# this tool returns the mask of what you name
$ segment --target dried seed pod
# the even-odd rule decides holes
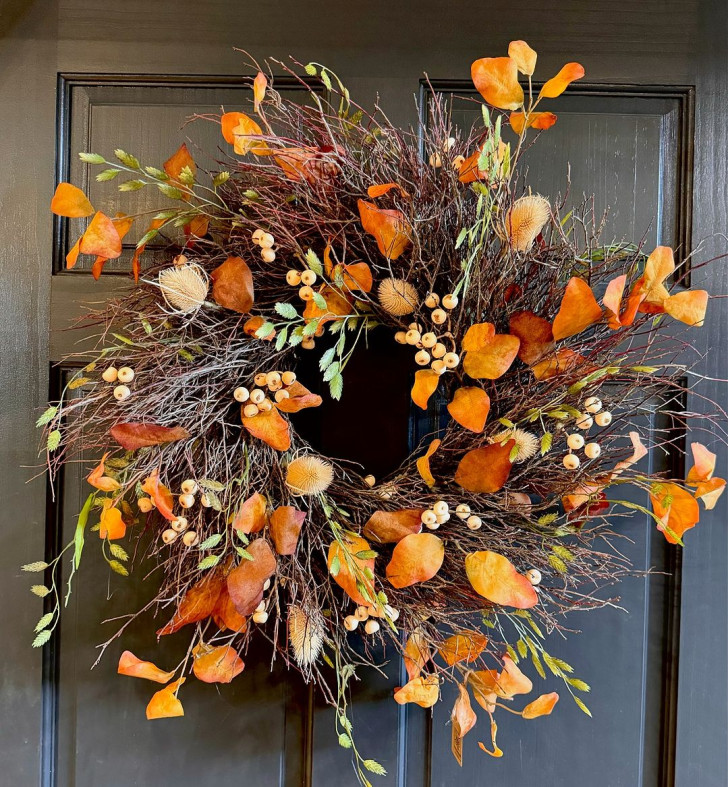
[[[421,337],[420,333],[414,329],[410,329],[406,332],[405,337],[406,343],[410,345],[416,345],[420,341]]]
[[[437,359],[432,362],[431,367],[432,370],[439,374],[442,374],[447,371],[447,367],[442,359]]]
[[[431,314],[432,321],[437,325],[443,324],[447,319],[447,313],[444,309],[436,308]]]
[[[366,622],[365,627],[365,632],[370,635],[377,633],[380,629],[380,625],[378,621],[371,619]]]
[[[302,667],[308,667],[314,663],[320,654],[324,639],[324,631],[322,623],[316,614],[307,614],[302,607],[293,603],[288,609],[288,627],[289,639],[294,656],[298,664]]]
[[[309,286],[302,286],[299,290],[298,294],[301,299],[306,302],[313,300],[314,294],[313,289]]]
[[[456,508],[456,516],[462,520],[466,520],[470,515],[471,510],[469,505],[460,503]]]
[[[580,461],[578,456],[570,453],[565,455],[563,459],[563,464],[567,469],[572,470],[576,470],[580,465]]]
[[[550,203],[540,195],[529,195],[517,199],[507,211],[504,222],[505,226],[505,236],[511,248],[516,251],[528,251],[544,226],[549,220],[551,216]]]
[[[525,575],[531,584],[535,586],[539,585],[542,579],[542,574],[538,569],[532,568],[527,571]]]
[[[364,477],[364,482],[367,486],[372,487],[376,484],[376,480],[374,476],[370,474]]]
[[[258,241],[258,245],[263,249],[268,249],[272,247],[275,242],[274,237],[271,233],[264,232],[260,237]]]
[[[467,518],[466,522],[467,528],[474,531],[477,530],[482,526],[482,522],[481,518],[475,515],[472,515]]]
[[[199,542],[199,534],[195,531],[186,531],[183,536],[182,539],[185,546],[190,547],[196,546]]]
[[[287,272],[286,277],[286,281],[288,285],[293,286],[300,286],[302,278],[301,273],[293,269],[292,269]]]
[[[410,283],[404,280],[396,278],[386,278],[380,284],[378,290],[378,299],[383,308],[390,314],[394,316],[401,316],[412,313],[420,302],[415,287]]]
[[[458,304],[459,300],[457,295],[451,293],[445,295],[442,299],[442,305],[445,309],[450,310],[454,309]]]
[[[271,263],[275,261],[276,257],[276,252],[269,248],[262,248],[260,254],[262,261],[267,263]]]
[[[112,383],[116,381],[118,377],[118,371],[114,366],[110,366],[101,374],[102,378],[105,382]]]
[[[584,409],[588,412],[593,414],[599,412],[602,408],[602,401],[598,397],[594,396],[589,396],[584,402]]]
[[[158,285],[166,302],[171,308],[180,313],[190,313],[196,311],[204,302],[208,294],[209,284],[207,275],[203,268],[195,263],[191,263],[166,269],[160,272],[158,276]]]
[[[596,421],[597,425],[601,427],[605,427],[609,425],[612,420],[612,416],[611,412],[607,411],[602,411],[604,412],[597,413],[594,420]]]
[[[190,494],[194,495],[198,490],[198,486],[197,482],[193,479],[186,479],[181,483],[180,488],[183,494]]]
[[[175,532],[180,533],[184,532],[188,527],[188,522],[187,518],[183,517],[178,517],[171,521],[171,527]]]
[[[443,357],[443,361],[445,365],[448,369],[452,369],[457,367],[459,363],[460,359],[457,353],[451,352],[447,352]]]
[[[276,403],[279,403],[291,397],[288,391],[284,389],[282,389],[275,392],[275,399]]]
[[[299,495],[314,495],[325,491],[332,483],[334,475],[332,465],[315,455],[307,455],[293,460],[288,466],[286,472],[286,484],[293,493]]]
[[[195,503],[195,496],[192,494],[181,494],[178,498],[179,505],[183,508],[187,509],[192,507]]]
[[[406,337],[406,331],[397,331],[394,336],[395,341],[399,344],[407,344]]]
[[[258,406],[252,403],[246,405],[243,409],[243,416],[250,418],[256,416],[259,412]]]
[[[575,424],[577,428],[586,431],[590,429],[593,426],[594,420],[591,415],[585,413],[578,417]]]
[[[257,624],[263,624],[267,622],[269,616],[267,612],[263,611],[264,612],[257,612],[253,613],[252,618],[253,622]]]
[[[429,364],[431,359],[429,354],[426,350],[422,349],[417,352],[415,356],[415,361],[418,365],[425,366]]]
[[[246,402],[249,398],[249,392],[247,388],[240,386],[234,390],[233,395],[234,398],[237,402],[242,403]]]
[[[573,450],[577,450],[581,449],[584,445],[584,439],[582,435],[576,434],[570,434],[567,438],[567,444],[569,448]]]
[[[595,459],[599,457],[601,453],[601,448],[599,444],[595,442],[591,442],[586,445],[584,449],[584,453],[588,459]]]
[[[424,348],[429,348],[434,347],[437,343],[437,337],[435,333],[431,332],[427,332],[421,336],[421,342]]]
[[[359,624],[359,620],[353,615],[349,615],[344,618],[344,626],[347,631],[352,632],[357,628]]]
[[[301,273],[301,281],[303,285],[311,286],[317,281],[317,277],[316,273],[312,270],[307,269]]]
[[[368,619],[369,615],[368,608],[363,605],[357,607],[354,613],[354,616],[357,620],[362,622]]]
[[[170,528],[163,531],[162,536],[161,536],[164,543],[168,545],[174,542],[178,537],[178,533]]]
[[[123,401],[127,399],[131,394],[131,390],[125,385],[119,385],[114,388],[113,394],[114,398],[118,401]]]
[[[503,444],[514,439],[516,452],[512,461],[515,463],[521,463],[534,456],[540,448],[540,440],[533,434],[525,430],[518,428],[513,428],[500,432],[489,439],[491,443]]]
[[[286,385],[290,385],[297,380],[295,372],[289,371],[284,371],[281,376],[282,382]]]
[[[439,295],[434,292],[430,292],[425,299],[424,303],[427,308],[433,309],[439,306],[440,300]]]

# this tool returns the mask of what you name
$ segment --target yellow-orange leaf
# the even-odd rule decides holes
[[[51,210],[54,214],[65,217],[74,218],[79,218],[88,216],[94,213],[94,209],[90,202],[82,190],[69,183],[61,182],[57,187],[51,202]]]
[[[553,323],[553,335],[555,340],[563,339],[579,333],[602,318],[602,311],[590,287],[584,280],[573,276],[568,283],[559,310]]]
[[[117,672],[122,675],[141,678],[164,684],[169,682],[174,677],[174,671],[166,672],[161,669],[151,662],[141,660],[128,650],[122,653],[119,660]]]
[[[506,557],[490,551],[478,551],[468,555],[465,560],[466,573],[471,584],[477,593],[495,604],[514,607],[520,609],[527,609],[534,606],[538,603],[538,596],[534,588],[526,577],[520,574]]]
[[[198,679],[207,683],[229,683],[243,671],[245,664],[235,649],[228,645],[213,647],[201,642],[192,649],[193,660],[193,672]]]
[[[99,490],[107,492],[114,491],[121,487],[118,481],[105,475],[105,461],[108,455],[108,451],[102,457],[98,465],[91,471],[87,477],[87,482]]]
[[[474,61],[471,67],[471,75],[473,83],[486,102],[499,109],[515,110],[522,106],[524,99],[523,90],[518,81],[518,70],[516,61],[509,57],[499,57],[495,58],[484,58]]]
[[[509,440],[503,444],[494,443],[471,450],[462,458],[456,471],[454,479],[460,486],[469,491],[479,493],[492,493],[501,489],[506,482],[511,471],[512,463],[509,458],[511,450],[515,444],[515,440]]]
[[[312,393],[297,380],[286,388],[290,396],[275,405],[280,411],[288,413],[295,413],[308,408],[321,406],[322,400],[321,396]]]
[[[418,370],[415,374],[415,381],[411,391],[411,397],[413,402],[423,410],[427,409],[429,399],[438,387],[440,377],[438,373],[430,369]]]
[[[375,511],[365,525],[362,532],[364,537],[378,543],[396,543],[408,535],[421,532],[422,528],[421,515],[424,509],[406,509],[394,511]]]
[[[583,78],[585,72],[583,67],[578,63],[572,62],[564,65],[557,75],[545,83],[542,88],[539,95],[544,98],[555,98],[561,95],[572,82]]]
[[[270,151],[265,141],[260,138],[263,133],[259,125],[246,114],[239,112],[230,112],[224,114],[221,119],[221,124],[223,137],[228,143],[233,145],[235,153],[243,155],[250,151],[257,155],[267,155]]]
[[[523,719],[532,719],[546,715],[550,715],[554,707],[560,698],[557,692],[552,692],[540,696],[526,706],[522,712]]]
[[[510,42],[508,49],[508,55],[516,64],[518,71],[525,75],[530,76],[534,74],[537,60],[537,53],[524,40],[516,40]]]
[[[425,454],[421,457],[417,459],[416,464],[418,471],[420,475],[427,485],[431,487],[435,485],[436,482],[430,468],[430,458],[439,447],[441,443],[441,439],[436,439],[431,441]]]
[[[147,720],[184,716],[184,711],[181,701],[176,697],[175,693],[185,681],[185,677],[180,678],[154,694],[147,706],[146,711]]]
[[[373,276],[370,267],[363,262],[348,264],[339,264],[334,268],[333,278],[335,281],[340,277],[343,287],[350,291],[355,291],[370,292],[373,285]]]
[[[121,511],[117,508],[111,505],[111,500],[105,500],[103,506],[100,521],[99,535],[101,539],[116,540],[123,538],[126,533],[126,525],[123,520]]]
[[[680,292],[669,297],[664,304],[664,311],[674,318],[690,326],[699,327],[703,325],[707,308],[709,293],[704,290],[690,290]]]
[[[260,105],[264,99],[268,82],[264,72],[258,72],[253,82],[254,106],[254,111],[259,113]]]
[[[402,197],[407,198],[409,197],[408,193],[397,183],[387,183],[383,184],[372,185],[367,188],[367,193],[370,198],[376,198],[385,194],[386,194],[393,189],[397,189],[400,193]]]
[[[508,370],[517,356],[520,345],[518,337],[508,334],[495,334],[495,326],[491,323],[480,323],[470,326],[463,339],[462,349],[466,352],[463,363],[463,369],[467,374],[475,379],[498,379]]]
[[[431,658],[431,650],[426,637],[418,628],[409,637],[406,644],[404,654],[404,664],[410,680],[420,675],[428,662]]]
[[[358,604],[368,605],[373,603],[374,595],[374,587],[373,582],[364,571],[368,569],[373,575],[375,559],[358,557],[358,553],[370,551],[370,544],[363,538],[352,535],[343,535],[343,544],[336,541],[329,546],[327,561],[327,566],[336,583]]]
[[[472,708],[469,695],[465,684],[458,684],[459,693],[452,710],[451,717],[451,722],[453,726],[453,734],[462,739],[475,725],[477,721],[477,717]]]
[[[587,369],[580,368],[586,363],[586,359],[582,356],[574,351],[566,347],[561,347],[554,354],[532,365],[532,370],[535,378],[539,380],[549,379],[558,375],[573,372],[578,369],[586,374]]]
[[[663,533],[668,542],[675,544],[679,542],[686,531],[692,528],[698,523],[700,514],[697,501],[692,494],[677,484],[658,482],[653,484],[650,494],[650,499],[655,516],[661,521],[658,527]]]
[[[79,249],[80,253],[98,256],[107,259],[114,259],[120,256],[122,249],[121,239],[114,221],[100,210],[95,215],[80,240]]]
[[[185,143],[184,142],[172,156],[164,162],[163,167],[166,173],[174,183],[179,183],[180,174],[185,167],[189,168],[193,175],[196,173],[197,167]]]
[[[175,517],[173,510],[173,497],[170,490],[165,486],[160,483],[158,469],[154,469],[150,475],[142,484],[142,490],[152,497],[156,508],[163,517],[171,522]]]
[[[448,665],[451,666],[462,661],[473,662],[486,648],[488,641],[486,637],[476,632],[462,632],[451,636],[444,641],[439,649],[439,654]]]
[[[225,578],[221,570],[214,570],[187,590],[182,598],[174,615],[166,625],[157,631],[158,637],[174,633],[186,625],[203,620],[213,614],[225,586]]]
[[[393,551],[391,560],[386,568],[386,575],[390,583],[398,589],[429,580],[437,574],[444,560],[444,544],[440,538],[431,533],[410,534],[398,542]]]
[[[254,416],[250,417],[242,415],[242,425],[252,436],[260,439],[276,450],[281,451],[287,451],[291,443],[289,422],[281,416],[277,408],[273,408],[266,412],[261,412]]]
[[[432,707],[439,700],[439,681],[437,675],[420,676],[414,678],[402,687],[395,690],[394,695],[395,701],[400,704],[414,703],[421,707],[426,708]]]
[[[378,208],[375,204],[359,199],[358,208],[363,229],[375,238],[380,253],[391,260],[395,260],[407,249],[411,242],[409,229],[404,215],[401,211],[392,209],[388,210]]]
[[[245,500],[240,506],[233,520],[232,525],[234,530],[238,530],[245,534],[257,533],[263,529],[267,523],[266,508],[267,510],[267,499],[261,494],[256,492]]]
[[[112,220],[118,232],[120,240],[123,240],[126,235],[131,228],[133,224],[134,219],[122,213],[117,213]],[[98,255],[92,266],[92,274],[94,279],[98,280],[102,272],[104,266],[108,259]]]
[[[490,399],[488,395],[481,387],[461,387],[456,390],[452,401],[447,405],[447,409],[452,418],[462,426],[471,431],[478,433],[483,431],[490,409]]]
[[[550,128],[557,122],[557,115],[551,112],[533,112],[529,114],[527,126],[524,112],[512,112],[509,119],[512,128],[515,133],[520,135],[525,128],[534,128],[538,130],[545,130]]]

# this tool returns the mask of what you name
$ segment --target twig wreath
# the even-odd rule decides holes
[[[359,781],[385,770],[356,749],[347,689],[359,666],[377,664],[371,648],[358,652],[351,640],[362,635],[403,655],[410,681],[394,690],[395,702],[434,706],[444,680],[458,685],[452,717],[453,753],[462,758],[462,739],[476,723],[475,703],[489,717],[487,753],[499,757],[494,714],[534,688],[524,669],[553,673],[586,714],[582,693],[590,688],[543,644],[567,612],[608,604],[596,591],[630,572],[630,565],[610,543],[609,512],[640,510],[676,545],[699,520],[699,500],[712,509],[726,482],[713,477],[715,454],[692,442],[693,466],[685,480],[647,475],[637,464],[659,436],[624,431],[627,419],[647,410],[648,399],[679,402],[683,368],[672,361],[690,345],[675,339],[675,320],[694,327],[703,324],[709,293],[681,288],[671,249],[602,244],[588,205],[561,216],[561,207],[530,191],[518,170],[529,130],[547,130],[557,121],[546,105],[585,72],[570,62],[536,94],[531,87],[537,55],[524,41],[513,41],[506,56],[473,62],[472,79],[482,98],[482,123],[468,132],[454,131],[446,102],[435,96],[419,129],[404,131],[355,104],[335,74],[318,64],[283,68],[309,91],[303,105],[282,99],[262,71],[253,79],[253,109],[196,118],[221,124],[226,170],[201,172],[184,144],[158,170],[117,149],[114,160],[82,152],[81,161],[101,167],[97,181],[121,179],[120,192],[157,188],[172,204],[155,214],[106,216],[75,186],[61,182],[50,206],[59,217],[93,217],[66,259],[70,269],[82,254],[94,257],[93,276],[122,254],[122,240],[135,221],[148,227],[132,258],[136,287],[89,318],[102,326],[94,360],[75,375],[60,400],[41,416],[51,477],[78,451],[104,454],[87,478],[92,490],[79,516],[74,538],[54,560],[24,566],[47,575],[32,591],[51,602],[36,630],[35,647],[48,642],[63,606],[61,559],[76,572],[94,529],[111,570],[125,577],[133,565],[157,564],[162,580],[155,602],[162,621],[158,637],[182,632],[191,639],[185,660],[168,671],[125,651],[118,672],[166,684],[148,702],[148,719],[183,715],[179,689],[191,674],[205,682],[229,682],[240,673],[251,636],[260,629],[282,659],[318,685],[334,706],[340,745],[351,749]],[[375,327],[412,348],[414,405],[426,410],[436,392],[448,402],[449,422],[392,475],[381,481],[343,462],[321,456],[295,432],[296,412],[323,403],[294,372],[300,351],[315,351],[332,398],[341,397],[348,361]],[[139,270],[146,244],[175,235],[186,233],[163,264]],[[525,720],[552,713],[558,694],[539,695],[518,711]],[[624,483],[646,490],[652,509],[621,499]],[[121,543],[140,537],[134,562]]]

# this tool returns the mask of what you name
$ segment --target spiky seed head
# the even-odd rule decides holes
[[[205,271],[198,265],[192,263],[168,268],[160,272],[158,278],[158,284],[167,303],[171,308],[180,313],[190,313],[198,309],[207,297],[209,286]]]
[[[298,495],[314,495],[325,491],[333,481],[333,466],[318,456],[309,455],[296,458],[288,465],[286,473],[286,483],[290,490]]]
[[[497,434],[490,438],[491,443],[503,444],[511,440],[515,441],[516,454],[513,463],[520,463],[534,456],[539,449],[540,445],[539,439],[532,433],[516,427],[517,428],[508,429]]]
[[[412,313],[418,305],[419,299],[416,289],[412,284],[404,280],[396,278],[387,278],[382,281],[378,288],[378,299],[383,308],[390,314],[394,316],[401,316]]]
[[[314,614],[306,614],[302,607],[293,603],[288,610],[288,627],[289,639],[294,656],[298,664],[302,667],[309,667],[315,662],[321,650],[324,639],[324,630],[319,616]]]
[[[517,199],[506,213],[505,222],[505,228],[506,236],[511,247],[516,251],[528,251],[538,235],[551,216],[550,205],[547,199],[539,195],[529,195]]]

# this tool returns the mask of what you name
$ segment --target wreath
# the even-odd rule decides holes
[[[191,639],[187,658],[168,671],[125,650],[118,673],[164,683],[145,710],[149,719],[183,715],[180,688],[190,674],[204,682],[227,683],[242,672],[250,638],[263,635],[284,663],[294,666],[335,705],[339,743],[350,749],[360,782],[384,769],[356,749],[347,691],[356,670],[392,651],[403,656],[409,680],[394,690],[394,701],[433,707],[446,680],[458,686],[452,714],[452,748],[458,759],[479,707],[490,719],[487,753],[499,757],[494,714],[533,691],[532,677],[552,672],[586,714],[582,693],[590,687],[546,647],[548,633],[563,629],[564,613],[605,606],[600,590],[632,570],[615,547],[611,512],[646,512],[669,542],[678,544],[699,519],[698,499],[712,509],[726,482],[713,477],[715,454],[693,442],[694,465],[685,480],[647,474],[638,463],[660,437],[627,426],[659,394],[669,409],[683,391],[674,326],[703,324],[708,293],[675,287],[687,276],[669,248],[602,243],[588,202],[571,211],[530,190],[519,168],[529,133],[550,129],[558,118],[544,107],[585,73],[580,64],[568,63],[536,93],[531,85],[537,55],[525,42],[513,41],[506,57],[479,59],[471,67],[483,117],[471,130],[454,129],[447,100],[433,94],[418,128],[405,131],[355,103],[334,73],[319,64],[274,64],[305,88],[306,102],[284,100],[255,63],[252,109],[195,118],[221,125],[220,171],[202,172],[185,143],[158,169],[119,149],[111,161],[96,153],[80,153],[100,181],[120,180],[120,192],[156,188],[170,205],[153,214],[111,216],[95,209],[80,189],[61,182],[50,207],[60,218],[92,217],[66,258],[68,267],[90,254],[93,276],[122,255],[124,235],[136,224],[146,228],[132,256],[134,287],[88,319],[101,328],[96,349],[42,417],[51,477],[78,451],[103,455],[86,478],[92,489],[78,518],[75,537],[53,561],[24,566],[47,574],[32,592],[50,599],[33,645],[48,643],[62,610],[62,557],[69,556],[73,575],[96,533],[109,569],[122,576],[155,563],[162,578],[155,601],[164,637],[183,630]],[[323,456],[295,432],[297,412],[343,396],[347,364],[374,329],[411,349],[414,406],[432,414],[442,400],[441,424],[397,471],[380,480],[354,464]],[[555,692],[537,696],[517,711],[525,720],[551,713],[559,697]],[[321,380],[300,379],[297,362],[302,352],[316,353]],[[170,249],[163,262],[140,268],[145,248],[152,240]],[[646,490],[650,509],[623,499],[624,483]],[[364,413],[375,441],[377,413]],[[137,538],[134,561],[122,545]],[[677,405],[673,417],[688,420]]]

